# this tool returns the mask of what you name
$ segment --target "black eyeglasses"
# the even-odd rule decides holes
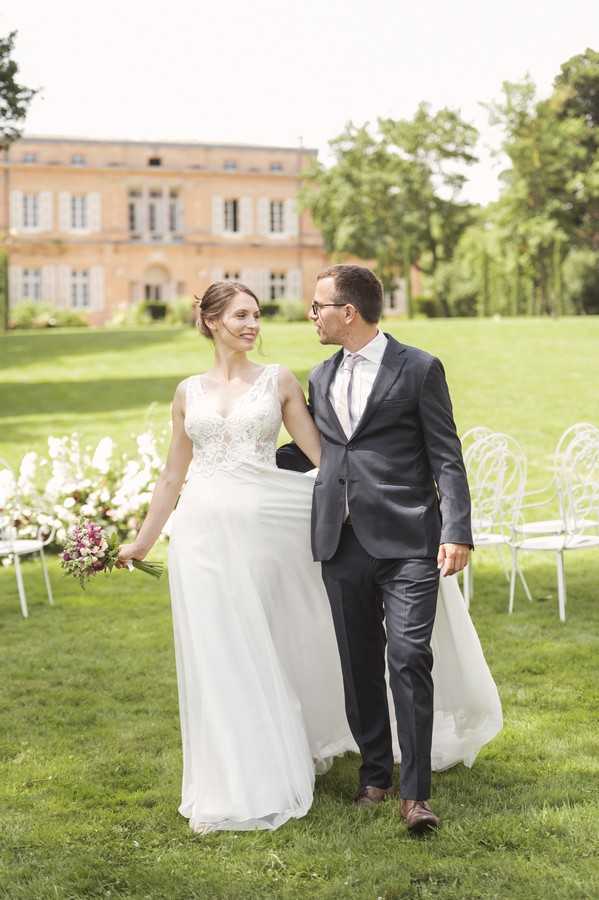
[[[318,316],[320,309],[326,307],[340,307],[348,305],[344,303],[338,303],[318,304],[317,302],[313,302],[311,306],[312,311],[315,316]]]

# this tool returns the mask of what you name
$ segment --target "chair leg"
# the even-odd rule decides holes
[[[566,593],[565,572],[563,551],[556,552],[557,573],[558,607],[560,621],[565,622],[566,618],[565,608],[566,606]]]
[[[510,569],[509,562],[506,562],[505,551],[505,545],[501,544],[496,546],[496,550],[499,557],[500,563],[503,569],[506,580],[509,584],[510,578]]]
[[[39,553],[41,561],[44,578],[47,591],[48,599],[50,605],[54,605],[53,596],[52,590],[43,549],[40,549]]]
[[[526,580],[519,564],[517,564],[517,574],[520,580],[526,594],[528,601],[532,603],[533,599]]]
[[[516,582],[516,576],[518,568],[517,555],[517,551],[515,547],[511,547],[511,552],[512,562],[510,575],[509,600],[508,612],[513,614]]]
[[[19,555],[14,552],[14,561],[17,584],[21,611],[24,618],[28,618],[28,611],[25,591]]]

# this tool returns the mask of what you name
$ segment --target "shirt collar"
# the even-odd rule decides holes
[[[387,339],[384,333],[378,330],[374,338],[366,345],[356,352],[360,356],[369,361],[378,365],[381,363],[387,344]],[[344,348],[344,360],[350,351]]]

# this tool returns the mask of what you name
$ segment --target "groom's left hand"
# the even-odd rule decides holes
[[[453,575],[463,570],[468,563],[469,559],[470,549],[469,545],[463,544],[445,543],[440,545],[439,551],[437,559],[438,567],[441,571],[441,576],[448,576]]]

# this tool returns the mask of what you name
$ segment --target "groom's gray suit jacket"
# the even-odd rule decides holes
[[[440,543],[450,542],[472,545],[470,498],[466,474],[443,367],[438,359],[423,351],[400,343],[387,333],[387,344],[380,368],[362,416],[350,438],[345,433],[329,398],[330,387],[343,355],[342,350],[318,366],[310,375],[308,404],[321,438],[322,455],[319,474],[315,482],[312,512],[312,547],[315,560],[327,561],[335,554],[346,514],[346,491],[353,529],[361,545],[375,559],[393,559],[437,556]],[[312,466],[294,444],[279,448],[276,461],[280,468],[305,469]]]

